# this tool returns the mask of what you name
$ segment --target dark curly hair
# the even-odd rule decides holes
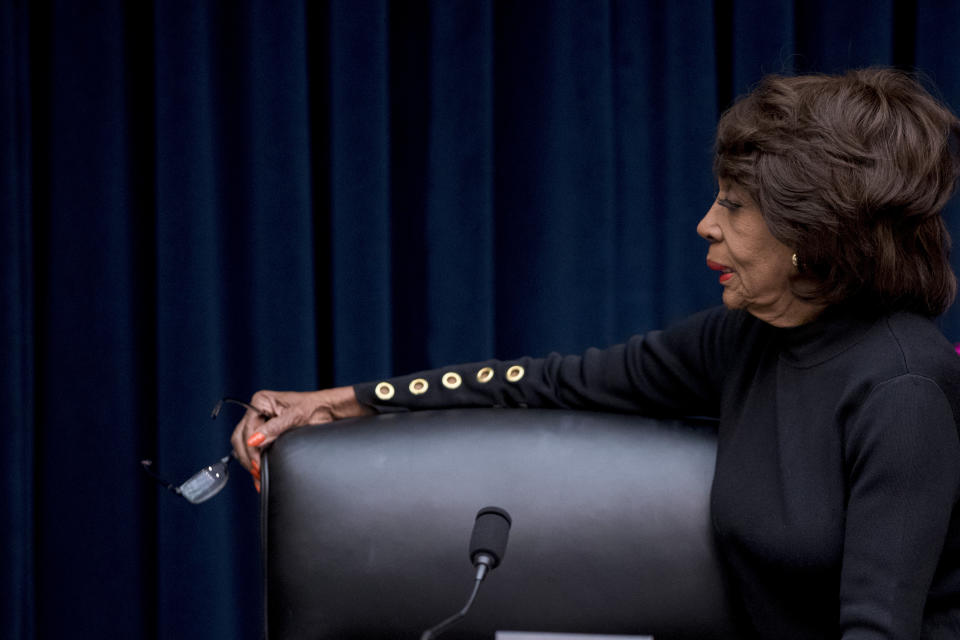
[[[714,165],[716,177],[738,183],[757,202],[774,237],[798,252],[802,277],[795,288],[798,295],[832,304],[855,300],[881,310],[910,310],[934,317],[947,309],[955,296],[956,280],[949,263],[950,238],[940,213],[953,193],[960,169],[958,154],[960,120],[908,74],[888,68],[867,68],[840,75],[768,76],[724,113],[718,125]]]

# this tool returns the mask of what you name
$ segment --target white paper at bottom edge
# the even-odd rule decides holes
[[[654,640],[653,636],[615,635],[603,635],[571,633],[551,633],[508,631],[497,631],[495,635],[495,640]]]

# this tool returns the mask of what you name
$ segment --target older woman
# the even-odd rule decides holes
[[[239,459],[257,475],[259,450],[288,428],[374,412],[467,406],[564,407],[666,415],[708,415],[718,417],[718,454],[712,494],[712,516],[717,542],[748,627],[761,638],[960,638],[960,361],[931,319],[949,307],[957,285],[948,262],[949,239],[940,213],[951,194],[958,174],[957,119],[905,73],[870,68],[838,76],[769,77],[726,112],[719,123],[714,164],[720,191],[696,230],[708,242],[707,266],[717,272],[725,306],[704,311],[669,329],[631,338],[624,344],[583,354],[467,364],[346,388],[307,393],[259,391],[251,400],[265,415],[246,414],[231,440]]]

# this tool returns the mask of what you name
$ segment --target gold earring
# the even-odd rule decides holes
[[[797,253],[793,253],[791,258],[793,266],[794,266],[795,270],[799,272],[802,271],[801,261]]]

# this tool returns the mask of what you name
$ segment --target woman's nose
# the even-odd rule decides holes
[[[696,227],[698,235],[711,242],[718,242],[721,238],[720,231],[716,221],[716,212],[715,210],[718,205],[714,203],[705,214]]]

